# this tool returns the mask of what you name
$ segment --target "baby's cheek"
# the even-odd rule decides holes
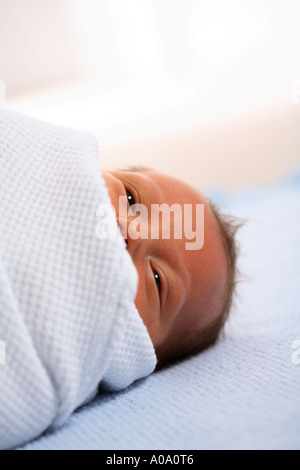
[[[146,297],[144,288],[142,288],[139,283],[135,300],[135,304],[140,315],[144,323],[148,329],[150,329],[149,328],[153,322],[151,316],[151,310],[148,304]]]
[[[155,350],[159,343],[160,333],[160,327],[158,319],[157,321],[157,316],[153,310],[149,305],[148,300],[146,297],[144,289],[138,287],[137,296],[136,294],[135,304],[140,315],[147,329],[153,345]]]

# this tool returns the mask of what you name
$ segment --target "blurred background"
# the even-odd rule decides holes
[[[200,188],[222,187],[237,189],[272,183],[287,174],[300,160],[300,0],[0,0],[0,101],[10,107],[47,121],[92,132],[98,138],[103,169],[136,164],[150,166],[177,176]]]

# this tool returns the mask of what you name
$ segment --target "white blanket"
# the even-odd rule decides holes
[[[156,364],[156,357],[147,331],[134,305],[137,283],[137,273],[122,239],[99,239],[96,235],[97,223],[117,227],[116,220],[101,173],[96,140],[91,136],[81,132],[44,123],[12,111],[0,108],[0,343],[5,345],[6,365],[0,364],[0,449],[18,446],[35,438],[46,430],[60,427],[74,410],[94,397],[100,383],[108,390],[120,390],[153,371]],[[108,204],[109,209],[100,222],[96,216],[99,204]]]

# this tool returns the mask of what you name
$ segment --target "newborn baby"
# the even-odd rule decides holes
[[[6,361],[0,368],[0,449],[14,448],[36,438],[47,430],[55,430],[64,424],[73,411],[94,398],[99,388],[111,391],[123,390],[134,382],[151,374],[157,365],[162,366],[177,358],[203,350],[216,340],[229,312],[235,284],[236,248],[234,238],[237,225],[230,218],[222,216],[210,201],[181,181],[148,169],[132,169],[128,171],[102,172],[99,162],[99,146],[94,136],[76,130],[53,125],[0,107],[0,343],[5,345]],[[117,239],[98,236],[107,230],[107,234],[117,232]],[[105,215],[96,209],[105,207]],[[164,222],[160,228],[160,214]]]
[[[159,366],[181,357],[201,351],[215,342],[226,320],[231,306],[235,283],[237,250],[234,237],[238,226],[233,218],[221,215],[217,208],[204,196],[180,180],[147,168],[134,168],[123,171],[110,171],[103,174],[110,197],[115,210],[118,223],[139,276],[138,289],[135,301],[138,310],[147,328],[155,349]],[[154,204],[167,204],[169,208],[175,204],[179,204],[184,214],[184,205],[204,205],[204,246],[197,250],[188,250],[185,234],[179,240],[172,235],[164,240],[161,229],[157,238],[130,237],[128,227],[135,214],[129,211],[128,220],[120,212],[119,196],[127,196],[129,208],[141,204],[146,206],[150,212]],[[147,229],[150,233],[153,219],[146,217],[139,217],[139,225],[147,225]]]

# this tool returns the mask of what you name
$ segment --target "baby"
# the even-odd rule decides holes
[[[182,182],[152,170],[137,168],[124,171],[102,172],[98,162],[99,146],[94,136],[72,129],[64,128],[0,107],[0,341],[6,352],[6,365],[0,366],[0,449],[17,447],[37,437],[45,431],[61,428],[74,410],[91,401],[99,388],[111,391],[123,390],[134,382],[151,374],[157,365],[162,366],[178,358],[203,350],[216,340],[229,312],[235,284],[236,247],[234,237],[237,226],[230,218],[223,217],[205,197]],[[124,240],[115,240],[105,235],[117,232],[118,239],[122,233]],[[192,219],[196,209],[196,225]]]
[[[121,171],[107,171],[103,174],[120,229],[139,276],[139,281],[135,304],[147,328],[158,358],[158,367],[185,356],[199,352],[213,344],[217,339],[228,316],[232,302],[236,280],[236,266],[237,250],[235,235],[239,225],[233,217],[221,215],[217,207],[204,196],[183,182],[174,178],[147,168],[131,168]],[[188,250],[185,234],[180,238],[173,237],[163,238],[161,232],[159,237],[131,237],[127,227],[136,214],[132,213],[126,221],[120,211],[119,196],[127,196],[129,208],[143,203],[150,211],[154,204],[166,204],[170,207],[178,203],[184,212],[185,204],[204,206],[204,246],[197,250]],[[151,231],[152,218],[139,219],[139,224],[147,224],[147,231]]]

